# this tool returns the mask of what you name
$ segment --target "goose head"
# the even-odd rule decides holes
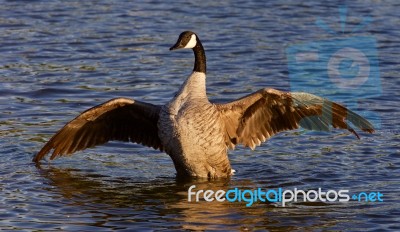
[[[197,45],[198,41],[197,35],[193,32],[189,31],[185,31],[181,33],[175,45],[170,48],[170,50],[182,49],[183,48],[192,49]]]
[[[194,32],[190,31],[185,31],[180,34],[180,35],[177,41],[174,46],[171,47],[170,50],[185,49],[192,49],[194,53],[195,57],[195,61],[193,71],[195,72],[199,72],[206,73],[206,58],[204,49],[200,40],[196,34]]]

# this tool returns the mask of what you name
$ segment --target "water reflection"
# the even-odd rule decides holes
[[[146,221],[162,221],[163,225],[170,229],[201,230],[217,229],[215,230],[238,229],[244,230],[262,228],[278,231],[284,231],[301,228],[313,230],[318,228],[331,227],[335,225],[335,220],[330,220],[326,214],[326,210],[330,211],[341,205],[297,203],[285,208],[271,203],[257,203],[247,208],[244,203],[214,202],[207,202],[202,199],[198,202],[188,202],[188,188],[192,185],[196,185],[196,189],[211,190],[215,192],[221,189],[226,191],[235,187],[244,188],[258,188],[251,180],[226,180],[214,181],[194,180],[190,181],[171,178],[166,178],[145,182],[134,182],[126,178],[118,178],[91,173],[84,170],[74,169],[64,169],[50,166],[46,167],[37,166],[40,175],[48,180],[46,190],[58,194],[72,202],[71,206],[76,207],[82,212],[90,210],[92,215],[98,215],[91,218],[92,223],[106,227],[114,225],[120,227],[126,226],[127,220],[132,223],[138,223]],[[120,211],[126,211],[125,215]],[[72,208],[71,212],[76,212]]]

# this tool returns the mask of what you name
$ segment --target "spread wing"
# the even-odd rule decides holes
[[[37,162],[43,158],[47,153],[54,149],[50,159],[54,159],[58,156],[69,155],[77,151],[103,144],[111,140],[128,141],[137,143],[157,149],[163,150],[161,142],[158,136],[157,122],[159,117],[160,106],[158,106],[125,98],[116,98],[94,107],[84,112],[68,123],[49,140],[34,158],[33,161]]]
[[[261,89],[261,90],[237,100],[226,104],[215,104],[220,112],[222,120],[225,124],[226,132],[225,138],[226,144],[229,148],[233,149],[236,144],[242,144],[253,149],[278,132],[296,129],[300,127],[311,130],[328,131],[331,125],[335,128],[347,129],[359,138],[358,134],[355,131],[346,121],[350,122],[355,126],[362,130],[370,133],[374,132],[373,126],[365,119],[359,115],[338,104],[317,96],[311,94],[298,92],[289,93],[283,92],[273,89]]]

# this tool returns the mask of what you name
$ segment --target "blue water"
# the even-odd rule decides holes
[[[274,231],[299,230],[399,230],[400,148],[399,105],[400,77],[400,30],[399,1],[351,1],[347,3],[346,33],[340,33],[339,1],[328,2],[309,1],[305,3],[292,0],[271,2],[213,1],[167,3],[160,1],[8,1],[0,0],[0,230],[113,230],[122,229],[189,230],[253,230],[262,229]],[[376,134],[371,135],[360,132],[361,140],[344,131],[335,130],[331,133],[311,133],[303,130],[281,133],[253,151],[240,147],[230,153],[231,164],[238,173],[229,180],[206,182],[181,182],[176,180],[172,162],[167,155],[139,145],[114,142],[36,166],[30,160],[51,136],[67,122],[86,109],[115,97],[128,97],[160,105],[170,99],[192,69],[193,55],[188,51],[169,52],[168,48],[174,44],[180,32],[193,29],[199,36],[206,50],[208,70],[207,90],[210,99],[219,102],[235,99],[263,87],[270,87],[288,91],[304,84],[290,78],[290,58],[287,51],[293,46],[345,38],[355,45],[354,37],[368,37],[376,40],[376,45],[366,43],[363,49],[376,52],[379,72],[375,71],[374,92],[365,92],[361,98],[357,89],[342,97],[322,82],[309,80],[309,91],[357,108],[357,112],[369,112],[377,128]],[[245,203],[213,202],[187,202],[187,190],[194,183],[198,189],[225,190],[237,187],[244,189],[268,188],[273,189],[347,189],[352,193],[380,191],[383,195],[383,202],[293,202],[285,207],[272,203],[258,203],[246,208]],[[323,79],[327,71],[316,64],[312,74]],[[362,21],[363,17],[371,17],[372,21],[360,30],[351,33]],[[324,21],[333,33],[315,24],[318,19]]]

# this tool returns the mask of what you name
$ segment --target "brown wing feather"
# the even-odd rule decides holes
[[[69,155],[77,151],[103,144],[111,140],[128,141],[137,143],[157,149],[163,150],[158,134],[157,122],[159,115],[160,107],[146,103],[124,98],[116,98],[87,110],[67,124],[52,137],[44,146],[34,158],[33,161],[37,162],[53,149],[54,149],[50,159],[54,159],[58,156]]]
[[[226,143],[228,147],[232,149],[237,144],[242,144],[253,149],[272,136],[279,132],[296,129],[301,127],[312,130],[329,131],[330,124],[335,128],[347,129],[358,137],[357,133],[345,122],[348,120],[362,130],[371,133],[374,131],[373,126],[366,120],[357,114],[338,104],[308,93],[287,93],[272,89],[261,89],[261,90],[237,100],[226,104],[215,104],[220,112],[222,121],[225,121],[226,135]]]

